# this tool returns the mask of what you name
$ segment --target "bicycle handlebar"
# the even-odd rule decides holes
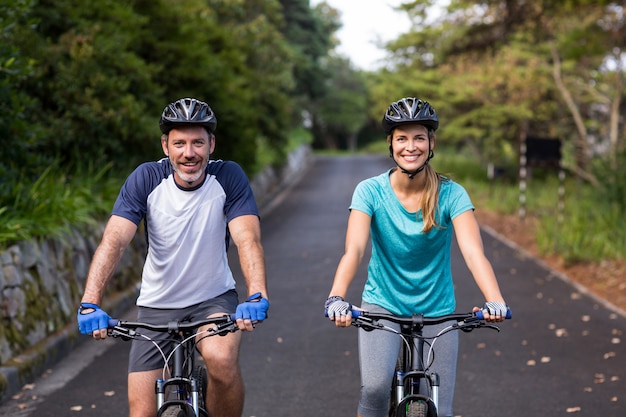
[[[422,315],[416,315],[417,317],[421,317],[422,322],[426,325],[433,324],[439,324],[451,320],[463,320],[474,317],[480,320],[484,320],[485,318],[481,309],[474,313],[454,313],[439,317],[425,317]],[[376,318],[384,318],[378,316],[384,316],[385,319],[398,323],[405,323],[412,319],[411,317],[400,317],[389,314],[380,314],[376,313]],[[352,318],[356,318],[361,316],[368,317],[375,313],[363,310],[358,310],[354,308],[352,310]],[[509,319],[513,317],[511,310],[507,310],[505,319]]]
[[[172,333],[189,331],[193,331],[203,326],[212,324],[216,326],[214,331],[221,334],[237,330],[235,314],[212,317],[196,321],[188,322],[173,321],[163,325],[159,325],[141,322],[124,321],[117,319],[110,319],[108,322],[108,330],[122,330],[133,331],[137,329],[145,329],[163,333],[168,332]]]
[[[426,317],[422,314],[416,314],[411,317],[403,317],[390,314],[380,313],[373,313],[368,311],[352,308],[353,325],[369,327],[380,327],[377,322],[379,320],[387,320],[402,325],[408,325],[413,327],[422,328],[425,326],[439,324],[453,320],[457,320],[459,328],[466,330],[478,327],[490,327],[499,330],[495,325],[484,322],[484,317],[482,311],[467,313],[454,313],[436,317]],[[512,316],[511,310],[507,310],[506,319],[510,319]]]

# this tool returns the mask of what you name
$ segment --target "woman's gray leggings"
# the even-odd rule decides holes
[[[361,388],[358,414],[363,417],[387,417],[388,413],[390,389],[402,339],[394,333],[378,330],[368,331],[359,328],[359,355],[361,378]],[[439,374],[440,378],[439,400],[438,415],[442,417],[453,416],[452,409],[456,375],[456,370],[458,351],[458,331],[450,331],[436,341],[434,349],[436,359],[430,370]],[[452,323],[448,322],[441,325],[424,327],[423,335],[431,338]],[[363,303],[362,309],[379,313],[390,313],[381,307],[367,303]],[[399,331],[400,325],[388,322],[383,323]],[[429,353],[426,345],[424,355]],[[424,363],[428,358],[424,357]]]

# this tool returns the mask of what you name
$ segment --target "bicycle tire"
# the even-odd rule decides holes
[[[410,402],[407,406],[406,417],[428,417],[428,405],[426,401],[418,400]]]
[[[197,381],[199,391],[198,394],[198,402],[200,411],[200,415],[209,417],[206,409],[206,405],[205,398],[208,382],[208,377],[206,368],[202,365],[196,365],[194,372],[194,377]]]
[[[160,417],[189,417],[186,410],[176,405],[171,405],[164,409],[162,413],[161,412]]]

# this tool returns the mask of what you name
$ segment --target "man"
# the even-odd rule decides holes
[[[209,161],[215,146],[215,130],[217,122],[214,112],[206,103],[192,98],[184,98],[170,104],[164,109],[160,121],[162,149],[166,157],[156,162],[144,163],[132,172],[121,189],[99,245],[92,260],[78,316],[79,330],[97,340],[106,338],[108,315],[99,307],[105,288],[126,248],[135,234],[140,223],[144,219],[148,244],[148,251],[143,269],[140,293],[137,300],[138,320],[163,324],[173,320],[194,320],[236,312],[239,330],[252,331],[254,322],[265,320],[268,307],[264,257],[257,206],[247,178],[238,164],[227,161]],[[212,417],[240,417],[243,409],[244,388],[238,360],[241,332],[235,332],[222,337],[203,338],[198,347],[207,365],[210,377],[206,405]],[[132,342],[129,363],[128,394],[131,417],[155,416],[154,381],[159,378],[163,364],[152,343]],[[249,298],[239,305],[234,279],[228,264],[227,250],[230,239],[236,244]]]

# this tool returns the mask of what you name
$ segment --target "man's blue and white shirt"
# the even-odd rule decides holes
[[[220,295],[235,287],[235,281],[228,264],[227,253],[229,238],[227,225],[230,220],[243,215],[260,215],[246,175],[237,163],[229,161],[210,161],[206,168],[207,174],[205,181],[197,187],[185,189],[177,185],[174,179],[174,171],[168,159],[164,158],[159,161],[145,163],[136,168],[127,179],[121,190],[114,206],[112,214],[123,217],[138,225],[144,219],[148,244],[148,251],[143,271],[141,289],[136,305],[163,309],[187,307]]]

